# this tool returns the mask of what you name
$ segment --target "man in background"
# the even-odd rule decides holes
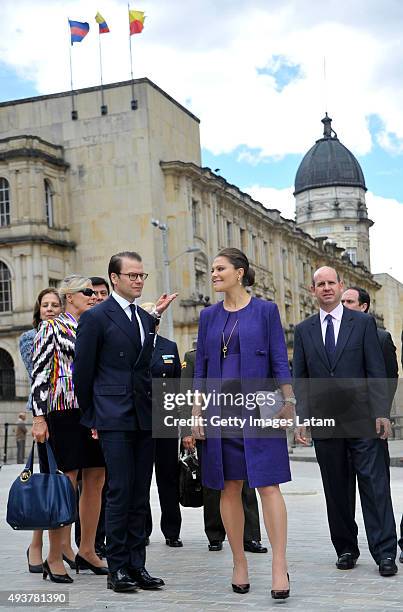
[[[26,414],[22,412],[18,415],[18,419],[16,427],[16,434],[17,456],[17,463],[20,464],[24,463],[25,457],[25,447],[27,431],[27,428],[25,423],[26,419]]]

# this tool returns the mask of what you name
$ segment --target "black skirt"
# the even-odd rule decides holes
[[[57,463],[58,469],[64,472],[72,471],[78,469],[97,467],[105,467],[105,462],[99,440],[94,440],[91,434],[91,430],[80,424],[81,414],[78,409],[71,409],[60,411],[52,411],[46,416],[49,432],[49,440]]]

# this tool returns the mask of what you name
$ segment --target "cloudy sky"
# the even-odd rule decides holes
[[[147,76],[200,117],[204,165],[220,169],[220,174],[272,208],[279,208],[288,218],[294,216],[293,187],[295,174],[302,157],[322,132],[321,119],[327,109],[340,139],[358,158],[363,168],[368,189],[367,200],[370,217],[376,222],[371,234],[372,272],[388,272],[403,282],[402,232],[403,228],[403,49],[401,43],[403,4],[400,0],[206,0],[139,0],[130,7],[145,10],[147,17],[144,33],[132,38],[135,77]],[[0,99],[5,100],[65,90],[70,88],[68,18],[90,22],[91,31],[84,41],[73,48],[74,86],[80,87],[99,84],[98,36],[94,15],[99,10],[112,31],[102,37],[104,82],[124,80],[130,77],[127,28],[127,2],[119,0],[1,0],[0,39]]]

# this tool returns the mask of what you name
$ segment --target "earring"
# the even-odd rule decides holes
[[[239,285],[242,286],[242,284],[241,277],[238,277]]]

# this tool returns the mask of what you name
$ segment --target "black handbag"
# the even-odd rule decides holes
[[[203,490],[201,480],[201,471],[196,451],[184,451],[180,454],[179,461],[179,498],[180,504],[184,507],[192,507],[194,508],[203,506]]]
[[[54,455],[49,443],[45,442],[49,466],[49,473],[33,473],[34,450],[35,446],[34,442],[25,468],[13,483],[9,492],[6,521],[14,530],[56,529],[72,523],[76,520],[76,495],[73,485],[68,477],[58,470]]]

